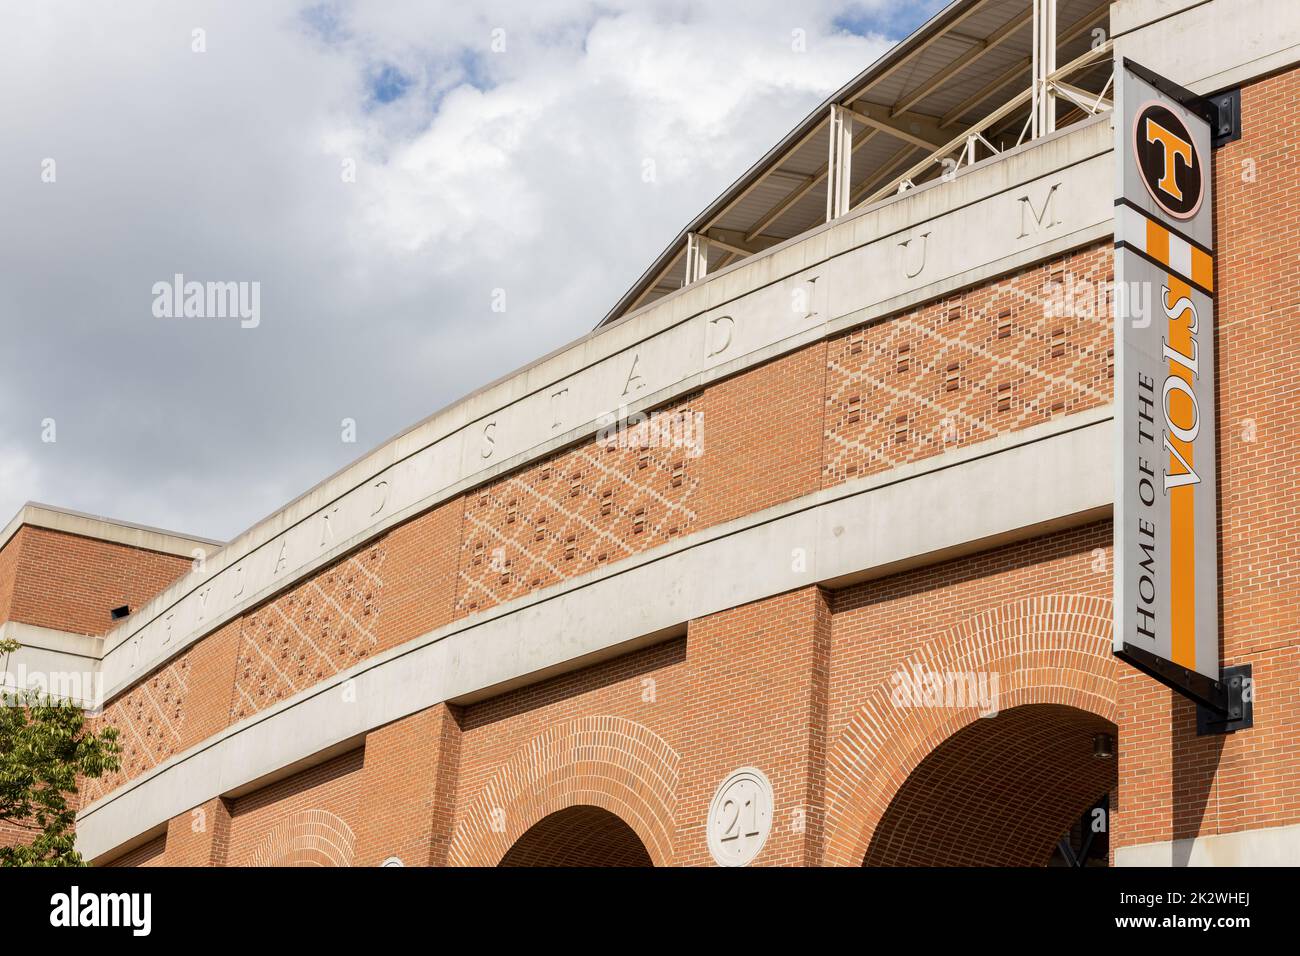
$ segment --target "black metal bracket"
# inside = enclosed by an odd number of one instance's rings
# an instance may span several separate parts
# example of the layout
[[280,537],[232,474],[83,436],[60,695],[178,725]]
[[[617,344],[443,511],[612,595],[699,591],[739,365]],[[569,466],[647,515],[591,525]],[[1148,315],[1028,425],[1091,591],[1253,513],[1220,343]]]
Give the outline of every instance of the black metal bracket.
[[1198,735],[1230,733],[1253,726],[1253,681],[1251,664],[1223,667],[1218,681],[1159,657],[1144,649],[1125,643],[1117,655],[1138,669],[1196,703]]
[[1253,680],[1251,664],[1224,667],[1221,672],[1221,684],[1225,687],[1227,698],[1227,710],[1223,711],[1197,703],[1197,736],[1230,733],[1253,726]]
[[1211,123],[1212,147],[1217,148],[1240,139],[1242,137],[1240,87],[1206,97],[1208,101],[1215,109],[1216,119]]
[[1206,120],[1210,126],[1213,149],[1241,138],[1241,133],[1240,89],[1233,89],[1209,96],[1202,96],[1194,93],[1128,58],[1124,58],[1123,66],[1169,97]]

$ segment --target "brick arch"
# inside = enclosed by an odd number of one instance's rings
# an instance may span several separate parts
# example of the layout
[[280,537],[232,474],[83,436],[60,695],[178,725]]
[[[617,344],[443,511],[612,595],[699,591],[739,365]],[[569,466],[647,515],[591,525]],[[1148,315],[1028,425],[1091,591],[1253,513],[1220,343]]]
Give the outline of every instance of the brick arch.
[[500,867],[645,867],[653,864],[643,843],[632,828],[616,815],[606,810],[588,805],[577,805],[551,814],[535,824],[516,841],[500,862]]
[[[1054,704],[1077,708],[1117,724],[1117,667],[1111,652],[1112,604],[1109,598],[1078,595],[1042,595],[1006,603],[966,619],[898,664],[909,671],[998,673],[998,712],[1033,704]],[[898,792],[925,758],[958,731],[981,718],[977,707],[898,707],[892,702],[892,684],[883,681],[861,706],[834,743],[828,764],[826,800],[827,825],[826,864],[860,866],[876,828]]]
[[326,810],[314,809],[295,812],[280,822],[265,836],[252,856],[249,865],[262,867],[307,866],[350,867],[354,861],[355,839],[352,829],[342,818]]
[[547,729],[519,749],[490,777],[470,803],[454,833],[448,859],[450,865],[495,866],[526,831],[551,814],[575,806],[594,806],[616,815],[637,834],[655,865],[665,865],[671,861],[679,754],[660,737],[639,722],[613,716],[592,716],[564,722]]
[[[1032,704],[1000,712],[996,719],[972,721],[940,744],[912,772],[874,828],[863,866],[1001,866],[1034,867],[1047,865],[1055,855],[1057,843],[1101,797],[1115,792],[1118,783],[1116,759],[1097,759],[1092,745],[1096,734],[1117,734],[1113,723],[1086,710],[1055,704]],[[1103,832],[1095,847],[1102,850],[1107,838]]]

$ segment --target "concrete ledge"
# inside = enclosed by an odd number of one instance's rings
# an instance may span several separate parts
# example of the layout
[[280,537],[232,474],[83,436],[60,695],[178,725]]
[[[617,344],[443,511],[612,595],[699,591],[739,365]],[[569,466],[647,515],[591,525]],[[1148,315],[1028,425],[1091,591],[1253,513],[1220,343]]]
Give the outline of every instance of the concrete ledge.
[[66,632],[14,621],[0,622],[0,639],[12,639],[23,645],[12,653],[0,656],[0,692],[14,693],[33,688],[50,693],[59,698],[73,701],[91,710],[99,705],[101,683],[100,666],[103,638]]
[[1112,6],[1112,30],[1116,43],[1116,56],[1128,57],[1199,94],[1207,94],[1248,83],[1263,76],[1300,64],[1300,6],[1292,0],[1122,0]]
[[0,549],[4,548],[23,525],[61,532],[151,551],[190,558],[197,547],[207,552],[223,547],[223,543],[212,539],[197,537],[36,503],[30,502],[21,508],[0,534]]
[[1288,826],[1249,830],[1119,848],[1115,850],[1116,866],[1177,867],[1300,866],[1300,824]]
[[[581,666],[585,662],[677,632],[693,619],[805,586],[933,560],[1096,518],[1112,501],[1112,424],[1108,407],[1051,422],[846,485],[828,489],[706,531],[424,635],[335,676],[229,728],[128,783],[86,808],[78,819],[78,845],[87,858],[101,857],[141,832],[218,795],[230,793],[379,726],[443,701],[471,700],[507,686]],[[805,551],[805,569],[791,570],[795,548]]]

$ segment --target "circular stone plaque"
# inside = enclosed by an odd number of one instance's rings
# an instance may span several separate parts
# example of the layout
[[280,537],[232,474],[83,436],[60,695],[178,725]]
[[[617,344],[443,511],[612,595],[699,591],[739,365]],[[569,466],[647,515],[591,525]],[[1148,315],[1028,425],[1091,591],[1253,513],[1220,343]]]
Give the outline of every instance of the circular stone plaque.
[[718,786],[710,806],[707,824],[707,836],[710,852],[716,862],[723,866],[746,866],[760,853],[770,832],[773,812],[773,791],[769,780],[761,770],[753,767],[745,767],[736,770]]

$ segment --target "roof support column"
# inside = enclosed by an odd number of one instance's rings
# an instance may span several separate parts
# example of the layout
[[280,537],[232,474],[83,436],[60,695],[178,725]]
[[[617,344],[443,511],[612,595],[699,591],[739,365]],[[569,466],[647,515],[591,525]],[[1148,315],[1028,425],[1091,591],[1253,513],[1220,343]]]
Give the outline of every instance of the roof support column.
[[708,273],[708,263],[709,241],[707,237],[698,233],[687,233],[685,271],[685,284],[690,284],[703,278]]
[[1055,97],[1047,80],[1057,69],[1056,57],[1057,47],[1056,0],[1033,0],[1033,41],[1032,45],[1033,93],[1031,120],[1031,138],[1037,138],[1055,131]]
[[853,118],[850,111],[834,103],[830,112],[827,181],[827,195],[826,218],[828,222],[841,216],[849,211],[851,204],[850,200],[853,144]]

